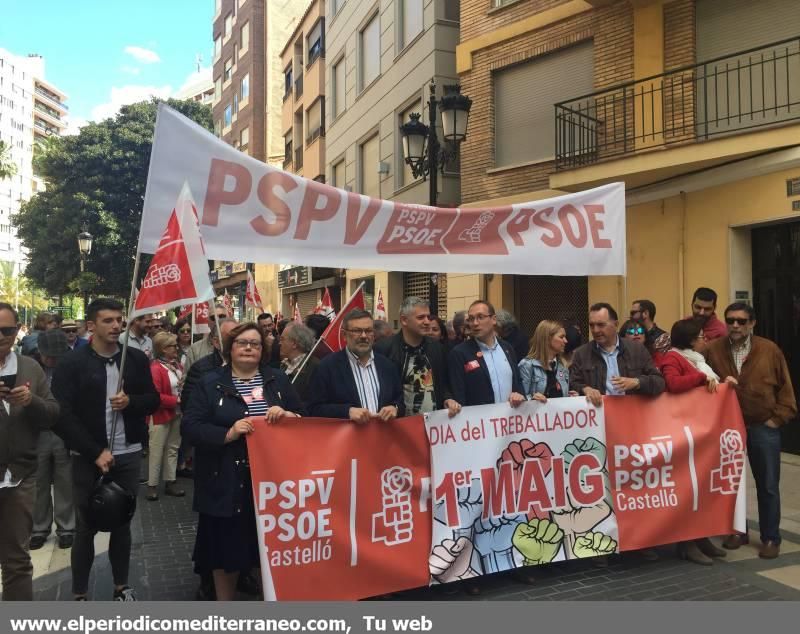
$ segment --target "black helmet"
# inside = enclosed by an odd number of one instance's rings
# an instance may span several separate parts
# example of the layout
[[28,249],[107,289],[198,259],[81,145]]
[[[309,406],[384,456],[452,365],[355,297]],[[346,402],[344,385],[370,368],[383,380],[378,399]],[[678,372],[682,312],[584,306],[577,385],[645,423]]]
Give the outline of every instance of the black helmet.
[[131,521],[136,509],[136,496],[113,480],[112,476],[108,474],[99,478],[96,482],[89,498],[88,511],[88,518],[93,527],[98,531],[109,532]]

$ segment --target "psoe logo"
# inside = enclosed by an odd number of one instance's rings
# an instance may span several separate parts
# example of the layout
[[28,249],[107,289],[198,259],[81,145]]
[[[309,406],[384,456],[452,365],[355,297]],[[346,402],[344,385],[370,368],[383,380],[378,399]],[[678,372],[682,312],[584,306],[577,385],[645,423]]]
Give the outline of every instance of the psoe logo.
[[745,456],[744,442],[740,433],[736,430],[726,429],[720,436],[720,461],[719,468],[711,470],[711,492],[726,495],[735,495],[738,491],[739,484],[743,473]]
[[411,541],[413,534],[413,519],[411,494],[413,487],[413,476],[410,469],[398,466],[393,466],[383,471],[381,475],[382,504],[383,511],[372,515],[372,542],[383,542],[388,546],[393,546]]
[[148,276],[142,281],[142,288],[151,288],[171,283],[178,282],[181,280],[181,272],[179,267],[173,263],[162,266],[157,266],[153,268]]

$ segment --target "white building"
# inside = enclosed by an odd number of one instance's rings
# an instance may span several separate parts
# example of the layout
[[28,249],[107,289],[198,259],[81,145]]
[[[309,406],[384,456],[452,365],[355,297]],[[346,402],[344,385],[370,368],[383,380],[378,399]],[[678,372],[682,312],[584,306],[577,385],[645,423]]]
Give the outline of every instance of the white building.
[[36,141],[54,134],[60,135],[66,127],[64,120],[67,110],[64,104],[67,95],[44,80],[44,59],[38,55],[18,56],[0,48],[0,138],[11,150],[11,157],[17,168],[17,172],[13,177],[0,181],[0,260],[23,264],[25,256],[11,225],[11,217],[18,213],[21,203],[30,199],[31,195],[43,186],[33,173],[32,161]]

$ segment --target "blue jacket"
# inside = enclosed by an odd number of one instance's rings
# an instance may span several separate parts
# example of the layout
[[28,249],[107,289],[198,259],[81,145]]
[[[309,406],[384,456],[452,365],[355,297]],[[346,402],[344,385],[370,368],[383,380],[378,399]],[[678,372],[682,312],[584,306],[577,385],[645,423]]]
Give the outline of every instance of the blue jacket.
[[[348,419],[350,407],[362,408],[353,374],[347,356],[347,350],[341,350],[323,358],[313,375],[310,386],[311,400],[308,413],[313,416]],[[374,361],[380,387],[379,394],[379,408],[391,405],[397,407],[399,416],[403,414],[403,405],[402,390],[399,372],[393,363],[381,354],[374,354]]]
[[[520,361],[519,368],[521,381],[525,396],[529,397],[536,393],[544,394],[547,386],[547,377],[546,372],[540,361],[526,357]],[[568,396],[569,390],[569,369],[557,360],[556,371],[556,378],[561,388],[563,396]]]
[[[493,404],[495,399],[488,368],[482,354],[479,356],[479,347],[475,340],[470,339],[456,346],[450,353],[448,360],[450,385],[453,398],[463,406]],[[498,338],[499,345],[505,353],[512,371],[512,391],[523,394],[519,371],[515,354],[511,346],[502,339]],[[467,371],[467,365],[474,361],[479,362],[479,368],[471,371]]]
[[[195,447],[194,462],[194,475],[195,479],[193,509],[201,513],[219,517],[231,517],[242,510],[241,490],[246,490],[249,496],[249,486],[245,489],[239,486],[243,477],[249,478],[249,474],[236,464],[247,456],[244,436],[231,443],[225,443],[225,437],[230,427],[238,420],[248,415],[247,405],[234,387],[230,366],[223,366],[208,372],[194,389],[189,405],[182,418],[181,431],[183,439]],[[279,405],[288,411],[303,414],[302,405],[284,373],[262,364],[260,371],[264,379],[264,394],[268,405]]]

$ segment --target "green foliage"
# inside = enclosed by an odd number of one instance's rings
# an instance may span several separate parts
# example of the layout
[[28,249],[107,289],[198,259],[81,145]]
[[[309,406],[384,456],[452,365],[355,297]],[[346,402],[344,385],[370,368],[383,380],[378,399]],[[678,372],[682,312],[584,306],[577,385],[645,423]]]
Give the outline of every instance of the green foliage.
[[[94,237],[92,252],[86,262],[87,273],[93,273],[92,293],[128,298],[141,217],[158,102],[154,100],[123,106],[115,118],[87,124],[76,136],[57,137],[40,146],[34,157],[34,169],[47,182],[47,190],[34,195],[12,220],[23,245],[30,251],[26,275],[51,296],[77,290],[80,266],[77,238],[84,224]],[[167,100],[167,104],[211,131],[212,127],[211,108],[193,101]]]
[[11,148],[4,141],[0,141],[0,180],[14,176],[17,172],[17,166],[13,161],[11,157]]
[[35,312],[45,310],[49,304],[41,292],[37,290],[25,275],[17,275],[15,262],[0,261],[0,301],[19,306],[21,312],[26,312],[32,309]]

